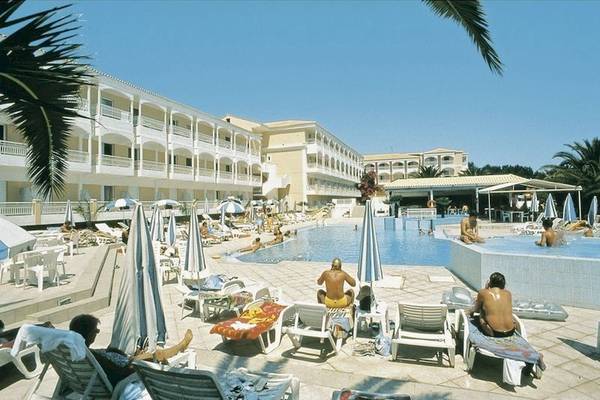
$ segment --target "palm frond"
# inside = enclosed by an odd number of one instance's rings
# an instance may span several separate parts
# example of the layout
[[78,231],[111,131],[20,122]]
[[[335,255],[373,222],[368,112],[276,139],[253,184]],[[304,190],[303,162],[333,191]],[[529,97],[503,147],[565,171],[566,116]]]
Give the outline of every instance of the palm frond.
[[497,53],[493,47],[492,39],[488,30],[488,26],[483,9],[479,0],[421,0],[428,6],[439,16],[454,20],[465,29],[490,69],[493,72],[499,75],[503,74],[503,65]]
[[4,110],[22,133],[29,148],[27,159],[28,174],[39,195],[49,198],[62,192],[67,164],[67,142],[71,125],[75,117],[84,117],[77,113],[79,90],[80,86],[86,83],[87,71],[83,62],[86,58],[77,54],[81,44],[69,43],[78,29],[76,17],[71,15],[59,16],[58,12],[64,10],[68,5],[43,11],[20,18],[9,19],[25,0],[9,0],[0,3],[0,32],[21,23],[0,42],[0,106],[6,106]]
[[419,178],[434,178],[443,176],[443,172],[438,168],[434,166],[421,166],[418,171],[417,176]]

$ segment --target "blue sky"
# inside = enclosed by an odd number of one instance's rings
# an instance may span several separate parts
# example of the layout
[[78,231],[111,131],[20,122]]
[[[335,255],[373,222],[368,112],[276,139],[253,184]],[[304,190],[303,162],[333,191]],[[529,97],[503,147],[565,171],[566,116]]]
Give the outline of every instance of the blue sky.
[[[360,152],[418,151],[437,146],[465,149],[477,164],[491,163],[521,163],[535,168],[552,161],[552,155],[566,143],[600,135],[600,1],[484,1],[495,46],[505,65],[504,77],[492,75],[463,30],[453,23],[438,17],[419,1],[394,2],[290,2],[94,1],[76,2],[72,10],[82,14],[82,39],[95,67],[215,115],[230,113],[262,121],[281,119],[314,119]],[[26,4],[27,11],[64,3],[34,1]]]

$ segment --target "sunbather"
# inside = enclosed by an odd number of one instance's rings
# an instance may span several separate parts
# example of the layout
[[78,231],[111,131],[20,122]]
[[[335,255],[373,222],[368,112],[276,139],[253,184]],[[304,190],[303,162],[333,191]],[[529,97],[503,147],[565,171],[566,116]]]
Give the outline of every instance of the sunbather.
[[284,241],[284,237],[283,234],[280,229],[277,225],[274,229],[274,235],[275,235],[274,239],[266,243],[266,245],[273,245],[281,243]]
[[541,240],[534,242],[539,246],[546,246],[551,247],[556,246],[560,244],[559,236],[553,228],[553,223],[551,219],[545,219],[542,223],[544,230],[541,235]]
[[471,316],[475,313],[479,313],[479,318],[474,322],[478,323],[480,330],[486,335],[494,337],[505,337],[513,335],[515,330],[515,326],[512,315],[512,296],[511,292],[505,289],[505,278],[500,272],[495,272],[490,277],[485,287],[478,292],[477,299],[471,311]]
[[344,271],[342,271],[342,262],[338,257],[332,260],[331,269],[324,271],[318,279],[316,284],[321,285],[325,282],[326,290],[320,289],[317,294],[318,302],[324,304],[330,308],[344,308],[354,303],[354,291],[350,289],[344,293],[344,283],[348,283],[352,287],[356,287],[356,282],[354,278]]
[[468,217],[463,219],[460,226],[461,232],[460,240],[467,244],[478,243],[483,243],[484,241],[479,235],[477,223],[477,213],[471,210]]
[[255,252],[259,249],[265,246],[260,242],[260,237],[258,237],[251,243],[252,244],[248,246],[239,250],[239,252]]
[[200,232],[203,239],[220,239],[220,237],[210,233],[210,231],[208,225],[206,221],[204,221],[200,229]]
[[[131,364],[132,361],[139,360],[154,360],[161,363],[165,363],[170,358],[181,352],[185,351],[189,345],[193,337],[191,330],[188,329],[182,341],[173,347],[162,349],[158,349],[152,353],[142,351],[130,356],[117,349],[112,348],[102,349],[89,349],[92,353],[106,374],[110,382],[114,386],[124,379],[135,372]],[[94,343],[97,335],[100,331],[98,327],[100,322],[96,317],[88,314],[81,314],[72,319],[69,326],[70,330],[78,333],[83,337],[88,348]]]

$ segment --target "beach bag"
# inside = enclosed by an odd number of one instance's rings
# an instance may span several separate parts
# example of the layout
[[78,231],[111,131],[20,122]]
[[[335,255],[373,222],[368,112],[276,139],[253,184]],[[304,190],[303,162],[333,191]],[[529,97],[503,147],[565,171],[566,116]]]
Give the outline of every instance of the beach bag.
[[386,357],[390,356],[391,352],[391,339],[383,334],[384,333],[381,333],[376,336],[375,341],[375,349],[377,353],[378,354],[382,356]]

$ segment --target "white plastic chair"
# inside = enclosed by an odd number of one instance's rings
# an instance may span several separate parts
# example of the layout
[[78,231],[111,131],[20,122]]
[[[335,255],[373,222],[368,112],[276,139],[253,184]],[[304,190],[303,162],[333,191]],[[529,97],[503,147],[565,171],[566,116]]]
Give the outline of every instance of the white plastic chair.
[[[294,305],[295,312],[294,321],[294,325],[284,330],[296,349],[302,348],[302,339],[305,337],[318,338],[322,345],[327,339],[332,347],[334,353],[338,353],[339,349],[327,325],[327,310],[325,304],[317,304],[296,302]],[[321,351],[321,357],[326,356],[325,347]]]

